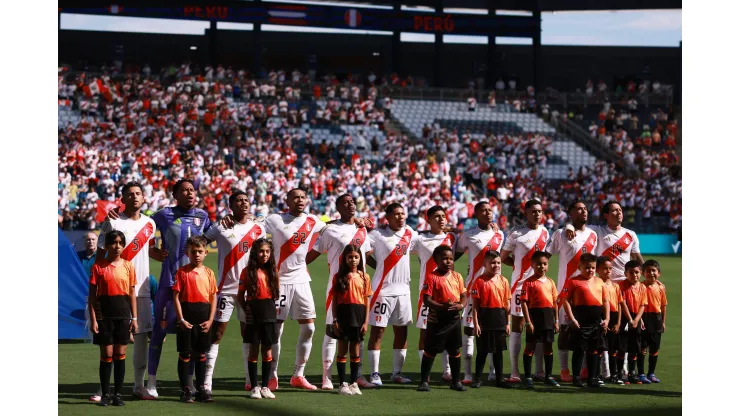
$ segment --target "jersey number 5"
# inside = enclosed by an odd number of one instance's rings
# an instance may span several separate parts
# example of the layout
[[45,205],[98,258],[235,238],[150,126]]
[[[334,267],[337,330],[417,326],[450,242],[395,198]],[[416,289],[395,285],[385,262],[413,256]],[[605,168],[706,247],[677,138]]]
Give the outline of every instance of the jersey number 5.
[[131,243],[134,251],[137,252],[139,251],[140,247],[139,240],[138,238],[134,238]]

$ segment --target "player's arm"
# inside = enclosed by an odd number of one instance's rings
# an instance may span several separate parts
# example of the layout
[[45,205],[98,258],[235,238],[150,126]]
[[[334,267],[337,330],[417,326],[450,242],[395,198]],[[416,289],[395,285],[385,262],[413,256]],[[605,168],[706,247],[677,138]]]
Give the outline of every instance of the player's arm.
[[[201,324],[202,332],[206,332],[210,331],[214,318],[217,306],[217,297],[215,290],[210,296],[210,303],[209,320]],[[215,287],[215,280],[213,283],[213,287]]]
[[467,297],[466,293],[462,293],[460,296],[460,301],[457,303],[455,303],[449,307],[450,312],[451,311],[458,311],[462,310],[463,306],[464,305],[465,305],[467,301]]
[[472,316],[474,327],[474,332],[476,336],[480,336],[481,335],[481,331],[478,319],[478,313],[480,306],[480,300],[479,298],[474,296],[472,299],[473,301]]
[[365,318],[363,326],[361,328],[361,335],[365,335],[367,333],[369,321],[370,306],[371,298],[373,293],[371,289],[371,279],[369,274],[365,273],[364,274],[366,281],[365,285],[366,291],[366,300],[365,304],[366,308]]
[[310,250],[306,256],[306,264],[310,264],[319,257],[322,253],[319,252],[313,249],[311,250]]
[[644,310],[644,305],[640,305],[640,306],[635,316],[632,324],[633,328],[637,328],[637,325],[640,324],[641,320]]
[[456,261],[462,257],[465,253],[467,250],[467,246],[465,242],[465,240],[462,240],[458,237],[456,247],[454,260]]
[[662,327],[664,333],[666,329],[666,322],[667,308],[667,304],[665,304],[661,306],[661,311]]
[[366,263],[367,265],[375,270],[377,269],[377,264],[376,260],[373,255],[369,254],[366,254]]
[[640,253],[638,253],[632,252],[630,255],[630,259],[639,261],[640,263],[644,263],[643,257],[642,257]]
[[173,288],[173,301],[176,313],[177,318],[180,325],[183,325],[186,329],[190,329],[194,326],[183,318],[182,309],[180,301],[180,291]]
[[424,295],[424,302],[425,306],[438,311],[442,311],[447,309],[446,306],[433,300],[431,295],[430,295],[426,293]]
[[135,272],[132,265],[129,271],[129,299],[130,303],[132,320],[131,321],[131,330],[135,335],[138,331],[138,323],[137,304],[137,300],[135,291],[136,279]]
[[168,256],[168,252],[169,251],[158,248],[155,246],[150,246],[149,249],[149,257],[155,260],[163,263]]
[[622,305],[620,302],[617,306],[617,321],[616,323],[610,322],[611,325],[612,323],[612,331],[616,333],[618,332],[621,325],[622,311]]
[[604,300],[603,303],[603,308],[604,318],[602,322],[602,327],[605,332],[608,330],[608,326],[610,318],[610,312],[609,303],[607,299],[606,298],[606,290],[603,286],[602,289],[602,296]]
[[[97,284],[91,279],[89,286],[88,301],[88,305],[90,320],[91,328],[92,332],[97,334],[98,330],[97,319],[95,309],[98,303],[97,294]],[[95,271],[93,271],[93,276],[95,275]]]
[[645,262],[640,252],[639,244],[639,240],[635,234],[631,232],[633,239],[633,243],[630,256],[630,259],[639,261],[641,264]]
[[631,324],[633,319],[625,300],[623,299],[621,303],[620,302],[620,306],[623,316],[627,318],[627,321]]
[[563,301],[563,306],[565,310],[565,312],[571,322],[571,325],[575,327],[576,328],[580,328],[579,324],[573,315],[570,303],[566,297]]
[[246,315],[247,308],[247,304],[245,299],[246,291],[245,287],[241,285],[240,285],[238,290],[237,297],[237,303],[242,310]]
[[[526,330],[530,333],[534,333],[535,329],[530,316],[529,311],[527,298],[525,296],[521,296],[520,299],[522,307],[522,311],[524,316]],[[523,289],[522,291],[523,295],[526,292]]]
[[514,267],[514,258],[511,256],[512,252],[511,250],[502,250],[501,255],[502,263],[511,267]]

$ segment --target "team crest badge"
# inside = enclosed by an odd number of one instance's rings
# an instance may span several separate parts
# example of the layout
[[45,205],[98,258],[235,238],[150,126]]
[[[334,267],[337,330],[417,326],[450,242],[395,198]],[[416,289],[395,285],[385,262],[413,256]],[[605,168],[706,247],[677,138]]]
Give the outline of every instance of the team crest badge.
[[252,232],[251,234],[251,238],[254,239],[256,239],[257,235],[257,233],[256,232]]
[[200,219],[198,218],[194,218],[193,221],[196,226],[200,226]]
[[496,234],[494,237],[493,242],[496,244],[500,244],[501,240],[501,239],[500,235]]

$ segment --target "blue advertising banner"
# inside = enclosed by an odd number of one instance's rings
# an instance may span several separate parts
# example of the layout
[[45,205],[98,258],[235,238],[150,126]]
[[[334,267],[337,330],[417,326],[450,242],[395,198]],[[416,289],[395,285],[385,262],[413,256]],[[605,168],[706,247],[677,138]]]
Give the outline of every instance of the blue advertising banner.
[[640,250],[644,257],[646,255],[676,255],[682,253],[682,243],[678,239],[677,234],[638,234]]

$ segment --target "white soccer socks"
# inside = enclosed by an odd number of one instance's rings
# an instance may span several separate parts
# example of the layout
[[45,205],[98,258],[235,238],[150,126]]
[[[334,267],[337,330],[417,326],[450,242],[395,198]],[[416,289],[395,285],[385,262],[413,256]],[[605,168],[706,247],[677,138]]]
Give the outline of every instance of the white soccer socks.
[[511,369],[511,377],[520,377],[519,366],[519,358],[521,351],[521,343],[522,333],[512,332],[509,339],[509,349]]
[[273,358],[271,367],[272,371],[271,378],[278,379],[278,366],[280,354],[281,346],[281,340],[283,332],[284,326],[284,322],[278,322],[278,342],[272,346],[271,351],[272,349],[272,356]]
[[379,373],[379,368],[380,350],[368,350],[368,359],[371,369],[371,373]]
[[315,331],[315,326],[313,322],[308,324],[300,324],[300,330],[298,340],[296,347],[296,355],[295,368],[293,376],[298,377],[303,377],[306,364],[310,355],[312,347],[312,338]]
[[249,360],[248,360],[250,348],[250,344],[246,343],[242,343],[242,352],[244,368],[245,376],[245,380],[246,384],[251,384],[250,381],[249,371],[248,366]]
[[560,364],[560,368],[561,372],[569,369],[569,351],[567,350],[558,350],[558,355]]
[[[472,380],[472,365],[474,350],[474,337],[463,334],[462,337],[462,348],[464,356],[463,357],[464,380]],[[449,363],[449,357],[448,359],[448,365]]]
[[322,352],[323,374],[324,377],[331,377],[331,371],[336,351],[337,344],[336,340],[326,335],[324,335],[322,346]]
[[144,387],[144,376],[145,376],[148,358],[148,333],[142,333],[134,335],[134,349],[133,353],[134,371],[134,392],[140,387]]
[[219,344],[212,344],[210,350],[206,354],[206,368],[205,373],[204,386],[206,390],[212,390],[212,380],[214,372],[216,362],[219,350]]
[[404,364],[406,359],[407,349],[393,349],[393,374],[397,374],[402,372]]

